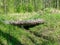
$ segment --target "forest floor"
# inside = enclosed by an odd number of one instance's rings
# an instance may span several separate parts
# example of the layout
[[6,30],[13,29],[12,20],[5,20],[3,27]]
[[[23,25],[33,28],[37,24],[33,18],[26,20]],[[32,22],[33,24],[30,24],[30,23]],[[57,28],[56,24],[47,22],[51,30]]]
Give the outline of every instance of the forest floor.
[[[34,13],[36,12],[30,13],[26,13],[22,14],[24,13],[17,14],[17,12],[15,16],[15,14],[9,14],[5,15],[1,14],[0,19],[0,45],[60,45],[60,14],[59,10],[56,11],[55,9],[55,13],[53,9],[51,12],[51,9],[46,9],[45,11]],[[34,27],[28,29],[30,30],[27,30],[18,26],[10,25],[11,24],[6,24],[2,21],[7,20],[12,20],[10,21],[17,20],[23,20],[36,19],[40,19],[38,18],[43,19],[46,21],[44,22],[46,23],[37,25]]]

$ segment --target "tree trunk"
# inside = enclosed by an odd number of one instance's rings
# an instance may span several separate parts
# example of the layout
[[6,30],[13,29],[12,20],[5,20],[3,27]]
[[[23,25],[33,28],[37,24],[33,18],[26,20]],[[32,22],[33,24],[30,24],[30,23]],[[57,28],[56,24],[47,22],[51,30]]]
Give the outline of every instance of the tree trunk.
[[42,19],[37,19],[33,20],[29,20],[19,21],[4,21],[4,23],[8,24],[19,25],[33,25],[40,24],[44,23],[44,20]]

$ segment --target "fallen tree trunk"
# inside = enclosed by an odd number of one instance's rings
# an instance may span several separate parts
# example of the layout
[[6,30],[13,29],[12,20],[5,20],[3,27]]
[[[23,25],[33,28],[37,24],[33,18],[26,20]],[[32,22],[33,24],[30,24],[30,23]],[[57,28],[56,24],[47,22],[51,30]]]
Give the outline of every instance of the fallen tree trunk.
[[42,19],[36,19],[34,20],[29,20],[17,21],[5,21],[6,24],[10,24],[19,25],[34,25],[44,23],[44,20]]
[[29,20],[17,21],[5,21],[6,24],[10,24],[21,25],[34,25],[44,23],[44,20],[42,19],[36,19],[34,20]]
[[4,21],[5,24],[10,24],[21,27],[22,28],[24,28],[28,30],[28,29],[40,24],[43,24],[45,21],[42,19],[32,19],[34,20],[29,20],[17,21]]

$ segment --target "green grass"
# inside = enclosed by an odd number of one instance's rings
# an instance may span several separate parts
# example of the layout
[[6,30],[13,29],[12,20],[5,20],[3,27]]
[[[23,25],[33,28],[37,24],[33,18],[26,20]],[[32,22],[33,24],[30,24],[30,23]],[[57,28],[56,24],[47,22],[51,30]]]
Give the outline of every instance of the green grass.
[[[60,44],[59,40],[60,40],[59,36],[60,38],[60,14],[58,13],[56,14],[52,13],[54,14],[45,12],[43,15],[37,14],[32,14],[34,13],[22,15],[9,15],[11,14],[7,15],[1,15],[0,18],[0,44],[3,45],[1,44],[8,45],[23,45],[21,44],[26,45],[59,45]],[[38,25],[32,28],[29,29],[31,30],[27,30],[23,28],[16,26],[8,24],[6,24],[3,22],[1,21],[8,20],[25,20],[34,19],[38,19],[36,18],[41,18],[45,20],[45,23],[43,24]],[[27,16],[28,16],[28,17],[27,18]],[[24,19],[24,17],[25,17],[25,18]]]

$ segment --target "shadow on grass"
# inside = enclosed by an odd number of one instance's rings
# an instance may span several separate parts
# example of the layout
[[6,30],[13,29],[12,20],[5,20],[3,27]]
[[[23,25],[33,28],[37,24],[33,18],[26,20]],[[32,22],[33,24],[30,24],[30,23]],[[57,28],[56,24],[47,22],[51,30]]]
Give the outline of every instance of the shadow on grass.
[[[12,45],[24,45],[22,43],[12,36],[4,32],[3,33],[0,29],[0,36],[4,36],[2,37],[6,38],[7,41],[12,43]],[[9,45],[9,44],[8,43],[8,45]]]
[[0,40],[0,45],[5,45],[1,42]]

